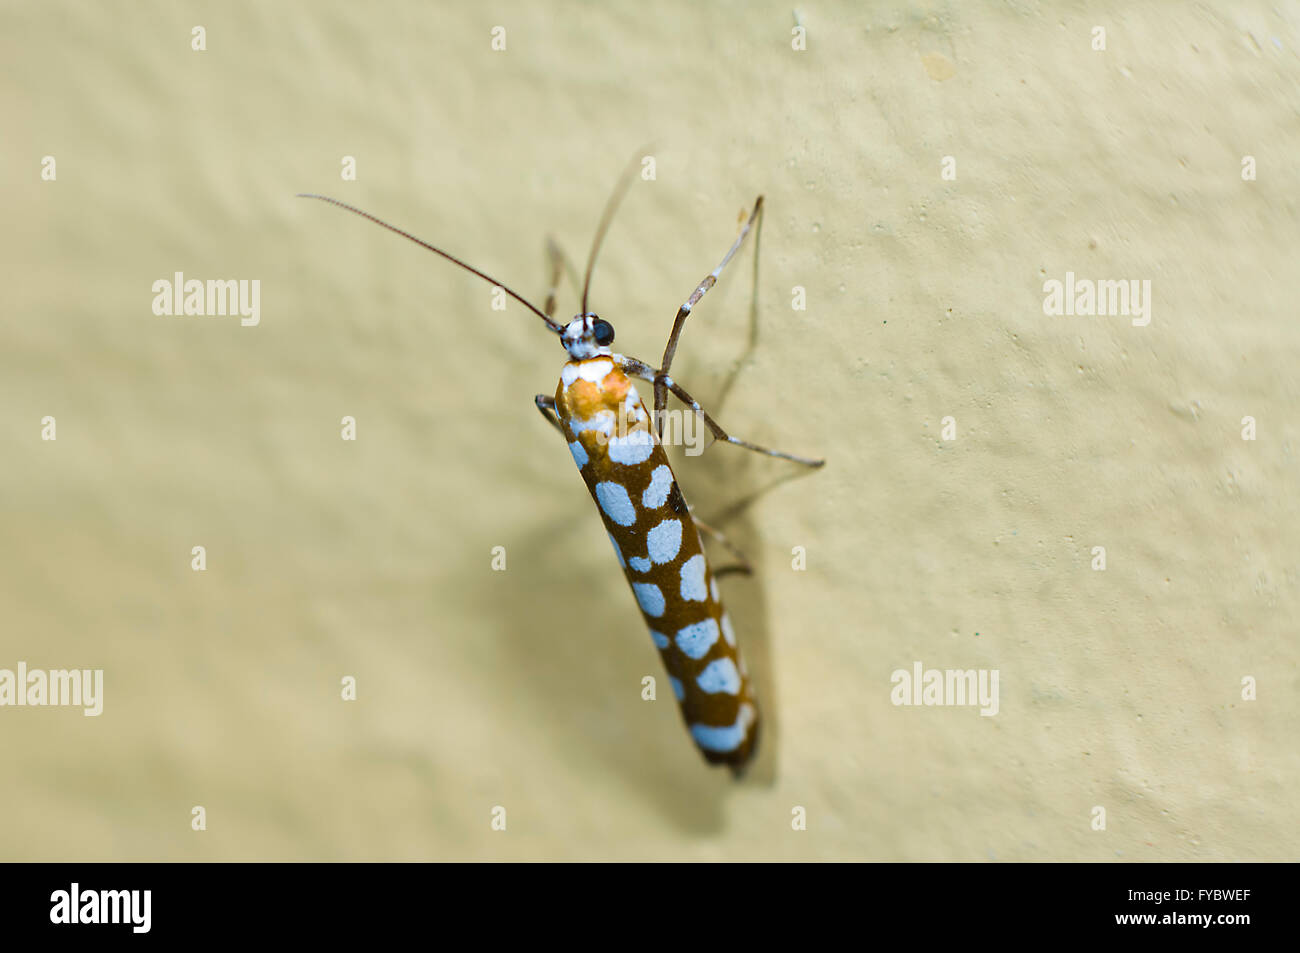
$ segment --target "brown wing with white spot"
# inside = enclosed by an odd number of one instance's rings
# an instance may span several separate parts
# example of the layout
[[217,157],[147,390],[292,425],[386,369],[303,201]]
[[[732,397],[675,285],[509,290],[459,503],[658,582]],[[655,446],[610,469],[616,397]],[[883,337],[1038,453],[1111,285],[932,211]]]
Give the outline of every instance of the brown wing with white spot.
[[556,396],[556,408],[573,456],[602,516],[628,580],[665,665],[691,735],[707,760],[739,767],[750,759],[757,739],[759,714],[728,617],[724,610],[698,534],[663,450],[653,439],[649,417],[632,381],[609,357],[567,363]]

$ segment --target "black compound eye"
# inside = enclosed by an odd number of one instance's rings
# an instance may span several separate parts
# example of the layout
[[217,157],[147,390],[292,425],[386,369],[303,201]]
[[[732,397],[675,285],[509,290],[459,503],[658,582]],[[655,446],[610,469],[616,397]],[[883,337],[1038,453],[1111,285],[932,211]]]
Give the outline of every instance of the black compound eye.
[[606,346],[612,343],[615,337],[615,332],[612,324],[602,319],[597,318],[593,322],[592,328],[594,339],[599,346]]

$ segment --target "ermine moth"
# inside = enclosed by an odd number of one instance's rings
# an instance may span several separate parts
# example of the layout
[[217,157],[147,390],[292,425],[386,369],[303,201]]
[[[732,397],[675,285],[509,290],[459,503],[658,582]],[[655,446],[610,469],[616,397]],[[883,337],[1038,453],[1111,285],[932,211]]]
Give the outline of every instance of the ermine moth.
[[[668,373],[686,318],[744,242],[763,208],[761,195],[725,257],[680,307],[659,369],[612,351],[613,325],[586,309],[596,252],[629,180],[626,176],[607,205],[589,256],[579,314],[562,326],[553,319],[556,289],[564,262],[556,247],[550,244],[553,274],[545,309],[539,309],[506,286],[454,256],[352,205],[321,195],[303,194],[355,213],[418,244],[491,283],[540,317],[569,354],[554,396],[537,395],[537,408],[562,434],[601,515],[619,561],[665,667],[691,737],[708,762],[742,768],[755,752],[760,720],[758,706],[729,615],[722,606],[717,582],[706,556],[697,524],[683,497],[662,445],[664,408],[670,391],[696,413],[716,439],[815,468],[824,462],[773,450],[729,436]],[[655,413],[652,417],[636,387],[637,380],[653,384]]]

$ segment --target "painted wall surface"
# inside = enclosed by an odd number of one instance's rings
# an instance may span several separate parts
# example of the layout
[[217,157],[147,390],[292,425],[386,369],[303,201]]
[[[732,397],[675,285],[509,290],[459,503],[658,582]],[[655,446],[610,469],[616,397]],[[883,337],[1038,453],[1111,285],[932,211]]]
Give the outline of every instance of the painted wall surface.
[[[0,706],[0,855],[6,859],[730,859],[1045,860],[1296,859],[1297,588],[1300,584],[1296,271],[1300,19],[1293,4],[1239,3],[1225,9],[1141,1],[1092,5],[675,3],[461,5],[320,3],[5,4],[0,13],[3,343],[0,347],[0,668],[103,670],[102,714],[69,707]],[[580,270],[601,209],[630,156],[653,157],[654,179],[636,179],[609,233],[593,283],[592,308],[617,326],[619,350],[656,362],[677,308],[732,242],[740,212],[766,196],[760,242],[744,249],[690,318],[673,372],[736,436],[829,459],[815,474],[724,445],[673,458],[688,499],[749,556],[757,571],[722,586],[765,709],[762,756],[743,781],[707,768],[685,734],[657,657],[567,449],[531,403],[555,388],[564,353],[524,308],[493,309],[493,288],[395,236],[296,192],[334,194],[448,248],[537,302],[546,296],[545,237],[553,234]],[[258,317],[155,315],[153,283],[175,276],[258,281]],[[998,672],[997,710],[893,704],[894,672],[922,669]],[[1052,282],[1136,281],[1127,314],[1045,314]],[[559,313],[579,308],[567,284]]]

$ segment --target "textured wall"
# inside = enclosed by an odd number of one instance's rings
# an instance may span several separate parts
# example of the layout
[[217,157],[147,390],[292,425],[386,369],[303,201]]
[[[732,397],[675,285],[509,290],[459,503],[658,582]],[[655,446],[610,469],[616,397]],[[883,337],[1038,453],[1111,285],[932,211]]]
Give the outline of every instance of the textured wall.
[[[1295,5],[1238,4],[1234,12],[1140,1],[1048,12],[1036,5],[802,6],[807,50],[791,49],[796,16],[786,4],[494,5],[480,12],[366,4],[7,4],[0,14],[5,302],[0,368],[0,667],[103,668],[104,712],[0,707],[0,857],[26,859],[680,858],[1295,859],[1297,696],[1296,252],[1298,23]],[[759,573],[723,586],[766,703],[762,761],[740,785],[702,764],[661,679],[659,701],[641,701],[640,679],[660,666],[567,451],[530,403],[554,387],[564,354],[523,308],[492,311],[489,287],[363,221],[292,196],[311,189],[353,201],[455,251],[536,299],[545,294],[544,236],[552,232],[579,262],[618,170],[647,143],[658,177],[636,182],[608,236],[592,304],[619,328],[618,348],[655,361],[676,308],[731,242],[737,214],[763,192],[768,210],[757,256],[750,246],[693,315],[674,374],[740,436],[830,458],[814,475],[724,446],[678,464],[686,494],[749,553]],[[154,316],[152,282],[174,274],[260,280],[262,319]],[[1000,712],[891,705],[890,673],[914,666],[999,671]],[[1150,279],[1152,319],[1043,314],[1044,280]],[[339,700],[342,676],[358,679],[358,701]],[[342,156],[357,157],[357,181],[340,181]],[[357,418],[358,440],[340,440],[342,416]],[[207,831],[190,830],[192,806],[207,808]],[[494,805],[508,809],[506,832],[489,829]],[[506,547],[507,571],[491,571],[491,547]],[[194,545],[207,547],[207,571],[190,570]],[[41,440],[43,416],[57,418],[57,441]]]

